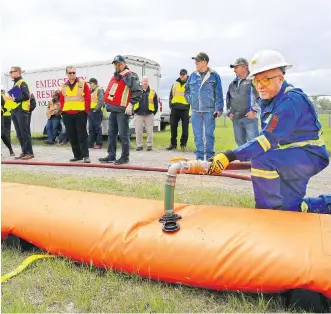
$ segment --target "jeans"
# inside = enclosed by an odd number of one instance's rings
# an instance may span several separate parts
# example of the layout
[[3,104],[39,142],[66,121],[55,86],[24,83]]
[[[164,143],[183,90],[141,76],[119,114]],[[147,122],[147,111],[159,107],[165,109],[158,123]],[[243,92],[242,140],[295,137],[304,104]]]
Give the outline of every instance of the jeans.
[[102,129],[101,125],[103,116],[101,111],[95,112],[92,110],[90,110],[88,116],[88,127],[89,131],[88,140],[89,147],[93,147],[95,142],[97,146],[102,146]]
[[[197,160],[205,160],[205,152],[206,154],[206,159],[208,159],[215,155],[214,148],[214,142],[215,138],[214,134],[215,128],[215,120],[213,117],[213,112],[200,112],[192,111],[192,125],[196,150],[195,152]],[[206,152],[204,151],[206,146]]]
[[108,142],[108,153],[110,158],[116,158],[116,151],[117,135],[119,134],[122,150],[121,158],[129,158],[129,151],[130,147],[129,138],[129,117],[124,112],[120,113],[112,112],[109,116]]
[[89,157],[88,145],[87,122],[87,115],[85,111],[74,114],[63,114],[63,120],[72,149],[74,157],[77,158],[82,158]]
[[54,116],[50,118],[52,119],[48,119],[46,126],[47,136],[47,141],[53,143],[55,140],[57,131],[58,131],[60,125],[61,119],[61,117],[59,116]]
[[22,153],[26,155],[29,154],[33,154],[30,126],[31,114],[32,113],[22,110],[21,106],[19,106],[11,111],[12,116],[12,120],[15,128],[17,137],[21,146],[22,152]]
[[234,119],[232,120],[233,124],[235,140],[239,148],[240,145],[241,146],[247,142],[257,137],[259,133],[258,128],[258,118],[250,119],[246,117],[245,117],[238,119]]
[[66,133],[66,129],[62,119],[60,123],[61,125],[61,131],[58,137],[58,142],[60,143],[64,143],[68,142],[68,138]]

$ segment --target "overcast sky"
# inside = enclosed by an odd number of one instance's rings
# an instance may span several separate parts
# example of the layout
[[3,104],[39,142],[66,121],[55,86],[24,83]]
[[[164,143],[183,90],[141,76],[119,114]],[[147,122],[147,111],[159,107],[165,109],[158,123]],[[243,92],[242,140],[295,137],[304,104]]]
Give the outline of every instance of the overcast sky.
[[118,54],[128,54],[146,57],[158,62],[161,66],[162,77],[160,91],[161,96],[167,96],[170,88],[181,68],[187,68],[190,73],[194,68],[194,60],[190,59],[200,51],[206,52],[210,58],[210,66],[220,74],[225,92],[234,75],[229,66],[237,57],[246,57],[249,61],[257,51],[264,49],[275,49],[282,53],[288,61],[294,65],[287,75],[288,81],[310,94],[331,94],[331,0],[276,0],[272,1],[248,0],[225,1],[189,0],[118,0],[70,1],[52,0],[4,0],[1,7],[2,49],[1,71],[7,71],[12,64],[21,65],[24,70],[85,62],[111,59]]

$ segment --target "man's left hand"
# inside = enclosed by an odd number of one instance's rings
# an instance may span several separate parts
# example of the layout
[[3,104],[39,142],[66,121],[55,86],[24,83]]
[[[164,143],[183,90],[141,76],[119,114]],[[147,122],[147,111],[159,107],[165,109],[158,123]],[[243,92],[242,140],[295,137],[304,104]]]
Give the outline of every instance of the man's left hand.
[[249,111],[246,115],[247,118],[250,119],[254,119],[256,116],[256,112],[252,111]]
[[216,110],[213,114],[213,117],[216,118],[221,116],[221,112],[217,111]]
[[219,153],[221,154],[216,155],[208,160],[209,161],[213,162],[212,163],[209,169],[208,173],[211,174],[221,174],[228,166],[230,162],[228,158],[224,153]]

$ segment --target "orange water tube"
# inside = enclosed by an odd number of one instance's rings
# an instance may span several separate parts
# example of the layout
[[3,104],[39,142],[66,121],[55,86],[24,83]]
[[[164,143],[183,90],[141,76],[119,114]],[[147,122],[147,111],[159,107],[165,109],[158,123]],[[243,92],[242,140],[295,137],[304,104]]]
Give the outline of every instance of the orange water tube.
[[163,214],[163,202],[159,201],[75,191],[8,183],[2,183],[2,236],[13,234],[55,255],[62,255],[77,261],[128,272],[158,280],[220,290],[269,293],[301,288],[319,292],[331,299],[331,216],[280,211],[248,209],[229,207],[175,204],[175,211],[181,215],[180,230],[175,233],[164,233],[158,220]]

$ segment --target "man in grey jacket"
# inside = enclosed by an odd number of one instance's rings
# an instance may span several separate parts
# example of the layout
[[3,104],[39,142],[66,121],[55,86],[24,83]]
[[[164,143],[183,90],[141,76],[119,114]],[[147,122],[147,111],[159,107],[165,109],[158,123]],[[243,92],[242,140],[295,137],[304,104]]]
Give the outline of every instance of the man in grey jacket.
[[258,121],[257,114],[258,108],[257,101],[258,95],[250,80],[246,79],[249,73],[247,60],[243,58],[238,58],[235,63],[229,66],[235,70],[236,77],[230,84],[227,94],[226,101],[229,118],[232,120],[233,124],[235,140],[238,146],[242,145],[258,136]]

